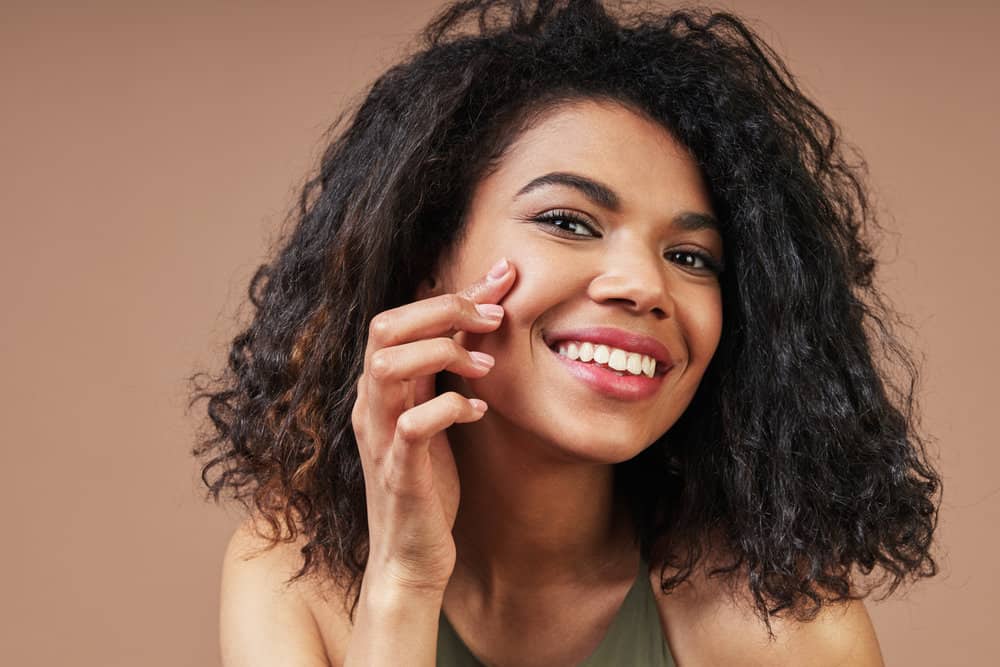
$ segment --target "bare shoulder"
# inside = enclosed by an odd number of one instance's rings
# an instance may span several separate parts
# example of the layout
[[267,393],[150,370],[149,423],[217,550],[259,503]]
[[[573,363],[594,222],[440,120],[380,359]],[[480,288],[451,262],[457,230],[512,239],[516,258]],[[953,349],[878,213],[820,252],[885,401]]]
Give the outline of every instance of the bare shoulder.
[[771,640],[763,623],[755,614],[747,592],[743,598],[736,596],[716,578],[708,578],[703,575],[696,575],[666,596],[659,589],[659,568],[653,568],[650,574],[666,637],[679,667],[695,667],[737,664],[749,667],[787,665],[819,667],[849,666],[854,667],[882,667],[884,663],[874,628],[863,601],[858,600],[825,606],[812,622],[800,622],[784,617],[772,617],[771,622],[775,638]]
[[880,667],[884,665],[876,635],[863,601],[855,600],[825,606],[811,622],[798,622],[790,618],[771,618],[775,639],[770,640],[761,621],[744,605],[723,604],[708,621],[707,628],[711,630],[713,663],[722,664],[767,665],[807,665],[817,667]]
[[[223,664],[227,667],[237,667],[266,664],[294,664],[312,667],[326,667],[343,658],[335,653],[345,648],[350,629],[346,614],[326,613],[321,627],[314,612],[318,597],[305,579],[288,584],[287,580],[298,571],[301,565],[300,550],[302,539],[268,548],[269,543],[254,530],[252,519],[247,519],[234,532],[226,548],[222,567],[220,613],[220,636]],[[327,603],[329,611],[339,608]]]

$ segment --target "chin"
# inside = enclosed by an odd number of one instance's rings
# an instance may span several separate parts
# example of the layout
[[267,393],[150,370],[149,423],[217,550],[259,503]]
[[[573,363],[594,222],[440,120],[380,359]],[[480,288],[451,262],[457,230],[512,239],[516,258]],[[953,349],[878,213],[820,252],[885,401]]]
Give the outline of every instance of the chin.
[[[568,415],[563,419],[549,419],[542,430],[536,431],[541,439],[552,443],[553,447],[572,458],[596,463],[616,464],[633,458],[654,441],[643,429],[636,429],[622,419],[610,419],[597,415],[587,418],[582,418],[577,415]],[[521,428],[530,426],[526,424]]]
[[645,420],[620,412],[583,407],[576,408],[553,392],[536,392],[528,396],[517,390],[521,383],[507,384],[501,381],[505,379],[498,374],[469,382],[476,395],[490,405],[487,415],[505,422],[504,429],[511,438],[550,443],[551,447],[568,459],[608,464],[620,463],[636,456],[668,429],[669,424],[655,425],[649,423],[649,413]]

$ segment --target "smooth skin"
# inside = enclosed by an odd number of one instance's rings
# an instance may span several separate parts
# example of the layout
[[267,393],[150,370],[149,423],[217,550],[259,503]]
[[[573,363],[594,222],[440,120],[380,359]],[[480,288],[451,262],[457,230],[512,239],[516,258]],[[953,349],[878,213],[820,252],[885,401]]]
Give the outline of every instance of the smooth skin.
[[[372,541],[371,569],[395,585],[443,591],[443,611],[472,650],[496,665],[574,665],[599,645],[634,578],[638,557],[625,513],[612,499],[612,464],[632,458],[670,428],[687,407],[718,344],[723,324],[720,283],[708,264],[725,260],[721,236],[710,225],[695,229],[680,223],[689,214],[712,216],[707,189],[694,159],[663,127],[617,104],[586,101],[556,110],[519,138],[496,171],[476,186],[461,244],[439,262],[432,280],[420,286],[415,301],[374,318],[353,418],[366,479]],[[668,597],[659,592],[659,569],[649,573],[665,632],[678,665],[882,665],[877,639],[862,602],[829,607],[811,624],[772,619],[778,639],[772,643],[745,600],[731,600],[718,583],[699,574]],[[351,629],[338,600],[326,600],[309,584],[281,590],[278,582],[297,565],[297,545],[286,545],[250,561],[238,557],[259,543],[246,524],[233,536],[223,570],[222,649],[226,665],[272,664],[260,656],[301,664],[342,664]],[[567,373],[543,339],[548,331],[587,325],[613,326],[655,337],[669,349],[675,365],[654,397],[631,401],[607,398]],[[567,172],[602,184],[616,194],[617,207],[566,184],[549,184],[518,195],[533,178]],[[493,283],[482,276],[502,256],[511,268]],[[477,303],[503,306],[500,320],[476,309]],[[282,623],[288,633],[262,632],[271,623]],[[441,372],[442,395],[434,396],[434,376]],[[578,219],[551,219],[568,212]]]

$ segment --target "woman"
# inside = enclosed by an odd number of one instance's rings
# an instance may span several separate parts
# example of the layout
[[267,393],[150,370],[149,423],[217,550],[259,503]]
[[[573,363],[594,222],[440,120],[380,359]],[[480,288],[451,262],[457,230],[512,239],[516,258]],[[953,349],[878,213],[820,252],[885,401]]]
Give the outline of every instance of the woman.
[[[914,425],[916,366],[889,326],[894,316],[873,282],[876,263],[865,233],[874,222],[860,170],[849,165],[833,123],[802,94],[778,57],[738,17],[690,11],[615,17],[597,2],[469,2],[450,4],[424,31],[425,48],[378,79],[303,191],[291,234],[251,283],[254,321],[234,340],[226,373],[194,394],[206,398],[214,432],[195,448],[212,496],[228,493],[251,511],[227,549],[223,572],[222,639],[225,664],[748,665],[881,665],[877,642],[862,600],[876,585],[935,575],[932,544],[940,483]],[[910,381],[899,389],[889,381],[895,369]]]

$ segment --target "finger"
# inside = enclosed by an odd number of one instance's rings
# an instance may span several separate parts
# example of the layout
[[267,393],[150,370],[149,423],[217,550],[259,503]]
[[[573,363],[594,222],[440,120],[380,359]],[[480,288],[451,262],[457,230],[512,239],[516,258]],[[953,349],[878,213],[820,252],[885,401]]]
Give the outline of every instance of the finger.
[[496,329],[502,320],[503,313],[502,308],[477,310],[476,305],[471,299],[459,293],[449,293],[425,299],[382,312],[373,318],[369,327],[369,336],[366,352],[366,369],[370,367],[371,355],[377,350],[435,336],[448,335],[460,330],[466,330],[478,333],[487,333]]
[[427,298],[379,313],[370,322],[365,357],[365,370],[370,367],[371,355],[375,350],[434,336],[451,335],[458,331],[468,331],[474,333],[487,333],[496,329],[503,317],[503,308],[496,303],[512,285],[515,272],[509,263],[504,260],[496,265],[502,269],[486,276],[476,283],[459,292]]
[[421,473],[428,470],[421,467],[427,459],[430,439],[453,424],[471,422],[480,419],[486,411],[486,403],[478,399],[469,399],[456,392],[447,392],[408,410],[399,417],[387,463],[386,480],[393,492],[426,492],[425,486],[430,480],[420,478]]
[[478,377],[485,375],[496,362],[491,355],[482,352],[466,350],[452,338],[438,337],[380,349],[373,352],[369,374],[380,390],[386,384],[434,374],[446,370],[457,374]]
[[484,304],[496,304],[503,297],[513,284],[513,279],[516,273],[510,262],[505,258],[501,258],[490,270],[485,277],[465,288],[460,293],[469,298],[475,303]]
[[495,358],[483,352],[467,350],[451,337],[437,337],[380,349],[373,353],[367,377],[370,391],[377,399],[372,401],[369,408],[375,433],[390,435],[400,414],[415,404],[427,401],[434,397],[434,375],[445,370],[467,377],[484,377],[495,364]]

